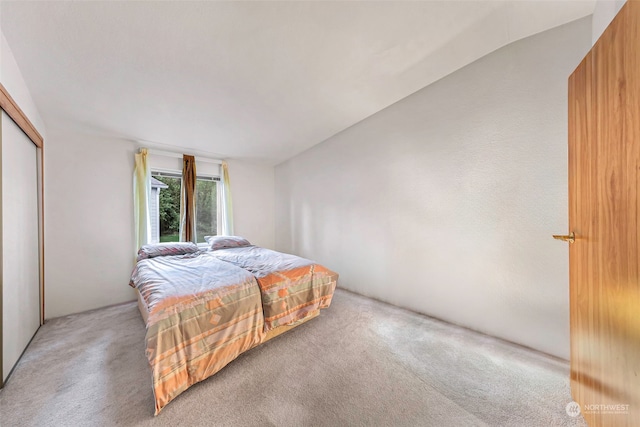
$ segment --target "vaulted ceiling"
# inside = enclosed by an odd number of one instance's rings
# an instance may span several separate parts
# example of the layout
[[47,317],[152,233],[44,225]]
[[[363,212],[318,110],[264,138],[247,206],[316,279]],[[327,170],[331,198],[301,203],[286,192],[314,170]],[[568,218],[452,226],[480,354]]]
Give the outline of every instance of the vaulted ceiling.
[[270,2],[266,1],[196,2],[16,2],[0,1],[0,24],[47,128],[65,127],[126,138],[159,146],[173,146],[231,158],[250,158],[276,164],[320,142],[469,63],[509,43],[593,13],[594,1],[510,1]]

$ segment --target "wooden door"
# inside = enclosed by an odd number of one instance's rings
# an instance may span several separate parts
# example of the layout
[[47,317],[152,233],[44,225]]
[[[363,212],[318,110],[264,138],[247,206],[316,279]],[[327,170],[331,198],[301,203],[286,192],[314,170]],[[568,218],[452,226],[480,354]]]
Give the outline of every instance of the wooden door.
[[629,1],[569,79],[569,224],[577,239],[570,247],[571,389],[574,400],[579,403],[584,417],[590,426],[640,426],[640,282],[639,273],[640,209],[638,195],[640,188],[640,2]]

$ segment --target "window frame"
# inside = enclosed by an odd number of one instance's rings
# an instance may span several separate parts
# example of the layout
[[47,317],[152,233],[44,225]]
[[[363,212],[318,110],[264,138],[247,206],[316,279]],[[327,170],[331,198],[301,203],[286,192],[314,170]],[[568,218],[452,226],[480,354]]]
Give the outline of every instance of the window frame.
[[[220,199],[219,194],[220,189],[221,177],[220,176],[208,175],[207,174],[201,175],[196,173],[196,186],[198,180],[205,181],[210,181],[215,182],[216,194],[216,226],[215,235],[220,235],[220,223],[219,219],[220,215],[220,208],[219,203]],[[196,243],[198,247],[204,249],[209,247],[208,243],[206,242],[197,243],[198,238],[197,231],[197,225],[194,230],[195,232]],[[196,199],[196,211],[195,213],[196,217],[195,219],[197,224],[197,212],[198,208]]]
[[[221,180],[221,176],[210,174],[200,174],[196,173],[196,182],[199,180],[208,181],[212,181],[216,183],[216,212],[217,218],[216,225],[217,223],[216,235],[220,235],[220,223],[219,219],[220,213],[220,198],[219,196]],[[158,176],[162,177],[163,176],[173,178],[177,178],[181,180],[181,186],[182,184],[182,171],[173,169],[158,168],[150,167],[150,177]],[[196,243],[199,248],[206,249],[209,243],[203,242],[201,243]],[[197,210],[197,204],[196,206],[196,212]],[[196,235],[196,241],[197,239],[197,233]]]

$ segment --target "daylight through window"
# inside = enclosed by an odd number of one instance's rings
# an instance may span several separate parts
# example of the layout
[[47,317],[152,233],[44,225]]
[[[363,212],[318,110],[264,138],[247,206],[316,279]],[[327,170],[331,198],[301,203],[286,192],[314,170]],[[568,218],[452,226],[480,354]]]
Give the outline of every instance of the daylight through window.
[[[160,242],[177,242],[181,239],[179,233],[180,223],[180,203],[181,175],[175,174],[152,172],[150,207],[151,233],[151,241],[155,243]],[[217,234],[217,178],[198,176],[196,182],[196,243],[205,243],[204,236]]]
[[217,182],[210,178],[202,178],[198,177],[196,181],[196,235],[197,243],[201,243],[205,242],[204,236],[217,235]]

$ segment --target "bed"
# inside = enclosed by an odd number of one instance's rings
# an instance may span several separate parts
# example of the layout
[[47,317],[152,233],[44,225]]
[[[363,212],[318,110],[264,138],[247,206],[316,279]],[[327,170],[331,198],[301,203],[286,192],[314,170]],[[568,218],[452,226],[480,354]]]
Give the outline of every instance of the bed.
[[213,375],[244,352],[317,316],[320,309],[329,307],[339,275],[312,261],[251,245],[245,239],[231,236],[210,238],[210,249],[202,250],[190,243],[147,245],[141,249],[129,284],[137,290],[139,308],[146,325],[146,355],[150,363],[156,415],[172,400],[192,385]]

